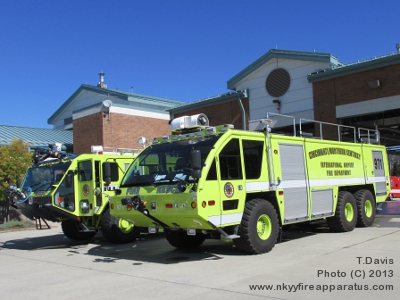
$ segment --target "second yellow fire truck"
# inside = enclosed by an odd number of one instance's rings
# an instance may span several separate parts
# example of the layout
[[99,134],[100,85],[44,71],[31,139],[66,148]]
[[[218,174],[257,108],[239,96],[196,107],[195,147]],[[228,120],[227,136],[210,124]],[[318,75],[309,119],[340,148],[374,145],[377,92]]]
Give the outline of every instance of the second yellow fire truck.
[[99,229],[107,240],[113,243],[127,243],[132,242],[140,235],[140,230],[131,223],[121,219],[117,219],[110,215],[108,196],[111,190],[116,189],[125,171],[134,159],[136,154],[131,151],[121,151],[105,153],[102,146],[92,146],[92,153],[77,155],[71,154],[61,151],[63,145],[56,143],[45,147],[37,148],[33,156],[33,164],[27,171],[20,189],[12,188],[9,192],[10,204],[28,218],[36,221],[37,229],[42,229],[42,221],[49,227],[47,221],[60,222],[64,235],[73,240],[88,240],[95,236]]

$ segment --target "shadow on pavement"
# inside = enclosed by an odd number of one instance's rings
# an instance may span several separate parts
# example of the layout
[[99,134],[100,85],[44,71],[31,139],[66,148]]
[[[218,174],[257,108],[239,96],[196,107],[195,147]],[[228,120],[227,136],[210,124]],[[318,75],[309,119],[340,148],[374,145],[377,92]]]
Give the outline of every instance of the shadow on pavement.
[[80,246],[87,245],[90,243],[97,243],[101,239],[103,239],[101,235],[99,237],[97,236],[91,240],[87,241],[74,241],[67,238],[62,234],[52,235],[39,237],[29,238],[29,237],[21,239],[9,240],[0,245],[0,249],[10,249],[31,251],[51,249],[57,249],[78,247]]
[[[157,239],[146,239],[139,240],[132,244],[125,245],[99,245],[88,250],[88,255],[101,256],[103,259],[95,259],[94,262],[103,262],[107,263],[119,260],[125,260],[132,261],[132,265],[141,265],[148,262],[163,264],[172,264],[206,260],[211,261],[224,259],[225,256],[248,256],[250,255],[237,250],[232,241],[212,240],[206,240],[199,248],[186,251],[177,249],[170,245],[161,234]],[[289,242],[293,240],[302,238],[327,231],[327,229],[312,225],[307,227],[307,230],[294,228],[289,231],[284,230],[281,242]]]
[[[78,255],[91,257],[93,263],[115,263],[120,260],[131,261],[133,266],[147,263],[172,264],[208,260],[215,261],[223,259],[227,256],[250,256],[241,252],[236,249],[232,241],[227,242],[220,240],[206,240],[201,247],[190,251],[179,250],[170,245],[164,237],[163,233],[151,234],[142,234],[138,240],[132,243],[126,244],[113,244],[106,241],[99,232],[92,240],[79,242],[71,240],[60,234],[38,237],[9,240],[0,245],[0,251],[6,249],[12,249],[30,251],[44,251],[54,249],[66,250],[66,256],[71,257]],[[331,234],[325,222],[314,222],[284,227],[282,235],[281,243],[290,243],[291,241],[307,237],[318,234]],[[379,215],[376,219],[375,223],[372,227],[396,227],[400,228],[400,218],[393,220],[393,216],[385,216]]]
[[[42,251],[58,249],[61,250],[66,250],[66,256],[83,255],[93,256],[93,263],[114,263],[120,260],[131,260],[133,265],[140,265],[146,262],[151,262],[165,264],[173,264],[192,261],[213,260],[219,260],[224,258],[224,256],[244,256],[248,255],[237,250],[232,241],[212,240],[206,240],[201,247],[188,251],[179,250],[170,245],[164,237],[163,233],[153,234],[142,234],[138,240],[132,243],[126,244],[114,244],[107,242],[99,232],[93,239],[86,241],[74,241],[67,238],[62,234],[58,234],[38,237],[7,240],[0,245],[0,250],[9,249],[27,251]],[[306,237],[321,232],[319,229],[310,229],[306,231],[292,230],[283,232],[282,242],[289,242],[292,240]]]

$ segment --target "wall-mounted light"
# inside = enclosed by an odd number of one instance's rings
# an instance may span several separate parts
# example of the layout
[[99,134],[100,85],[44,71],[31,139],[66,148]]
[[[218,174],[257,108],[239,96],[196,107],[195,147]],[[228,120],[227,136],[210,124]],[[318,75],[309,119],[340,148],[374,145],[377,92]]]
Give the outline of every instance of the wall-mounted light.
[[369,81],[368,83],[368,87],[372,89],[380,87],[380,81],[378,78],[377,80]]
[[273,103],[276,104],[277,104],[277,110],[279,111],[281,107],[281,101],[277,99],[273,100]]
[[107,99],[102,102],[103,106],[107,108],[107,112],[104,112],[103,115],[104,119],[107,115],[108,117],[108,122],[110,119],[110,108],[112,105],[112,101],[109,99]]

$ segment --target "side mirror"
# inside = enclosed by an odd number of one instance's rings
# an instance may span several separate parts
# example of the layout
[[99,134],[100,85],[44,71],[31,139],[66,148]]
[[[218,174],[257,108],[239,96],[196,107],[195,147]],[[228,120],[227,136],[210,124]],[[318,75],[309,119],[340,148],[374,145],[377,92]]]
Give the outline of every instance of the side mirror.
[[93,194],[96,196],[101,195],[101,189],[98,187],[94,189]]
[[202,166],[201,159],[201,154],[200,150],[193,150],[191,153],[191,161],[192,171],[191,176],[194,178],[200,178],[201,176],[201,170]]
[[103,162],[103,170],[105,182],[106,184],[110,184],[111,182],[111,166],[109,162],[105,162],[104,164]]

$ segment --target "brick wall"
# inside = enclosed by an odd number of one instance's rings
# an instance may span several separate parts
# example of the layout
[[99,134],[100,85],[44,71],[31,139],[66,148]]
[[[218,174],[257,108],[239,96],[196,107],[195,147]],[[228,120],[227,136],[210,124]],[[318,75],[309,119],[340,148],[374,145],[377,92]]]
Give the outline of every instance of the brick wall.
[[[335,106],[340,105],[354,103],[379,98],[397,95],[400,95],[400,64],[384,67],[357,73],[313,83],[314,111],[315,120],[337,123],[339,123],[335,116]],[[377,88],[372,89],[368,87],[368,82],[372,81],[379,79],[381,86]]]
[[[233,100],[233,101],[215,105],[205,107],[199,109],[189,110],[183,113],[175,114],[174,118],[187,115],[193,115],[203,113],[209,118],[210,126],[215,126],[223,124],[233,124],[236,129],[242,129],[242,111],[237,100]],[[249,107],[249,102],[248,98],[242,99],[242,101],[246,114],[246,129],[249,119],[249,113],[248,115]]]
[[103,145],[103,113],[97,113],[79,119],[73,120],[73,147],[74,153],[78,154],[85,153],[90,153],[92,145]]
[[170,134],[169,120],[164,120],[152,118],[119,114],[110,114],[110,122],[106,118],[103,124],[103,128],[104,136],[103,140],[104,146],[111,146],[121,148],[135,148],[139,149],[144,147],[138,144],[138,137],[143,136],[150,141],[155,137]]
[[[337,124],[341,122],[336,117],[336,106],[341,105],[360,102],[360,107],[363,101],[392,96],[400,94],[400,64],[398,64],[348,75],[313,83],[314,115],[315,120]],[[337,129],[331,126],[323,129],[324,138],[337,140]],[[377,88],[369,88],[368,82],[379,79],[381,85]]]
[[165,135],[170,133],[168,120],[163,120],[151,118],[112,113],[104,118],[102,112],[80,118],[73,121],[74,135],[73,133],[74,145],[74,153],[90,153],[92,145],[101,145],[105,147],[122,148],[129,148],[140,149],[144,147],[138,144],[138,137],[143,136],[150,140],[157,136]]
[[[101,145],[105,147],[142,149],[140,148],[144,147],[138,144],[138,138],[143,135],[150,141],[155,137],[170,134],[169,120],[164,120],[151,118],[112,113],[104,118],[102,112],[98,113],[73,120],[73,125],[74,153],[78,154],[83,153],[90,153],[92,145]],[[175,118],[186,115],[192,115],[202,113],[206,114],[209,119],[211,126],[226,124],[233,124],[236,129],[242,129],[242,112],[237,100],[210,106],[194,110],[189,110],[184,113],[176,114]],[[241,99],[246,112],[246,127],[248,122],[248,117],[249,103],[248,99]]]

